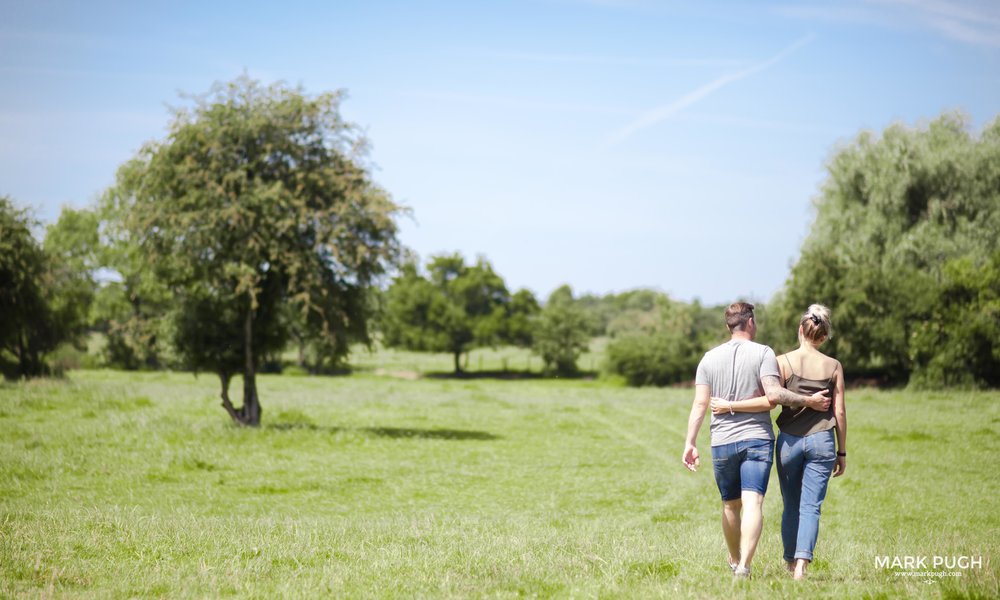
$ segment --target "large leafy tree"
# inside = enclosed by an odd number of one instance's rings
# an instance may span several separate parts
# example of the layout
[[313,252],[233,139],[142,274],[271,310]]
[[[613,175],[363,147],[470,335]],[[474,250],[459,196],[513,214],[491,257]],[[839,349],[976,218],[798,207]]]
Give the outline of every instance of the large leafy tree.
[[[398,254],[396,216],[400,208],[372,181],[364,163],[364,139],[340,115],[341,92],[312,95],[278,84],[266,86],[245,77],[217,86],[190,107],[177,110],[165,140],[145,144],[134,159],[122,166],[107,199],[128,238],[138,248],[145,267],[170,288],[175,310],[174,345],[182,360],[192,368],[214,371],[220,378],[223,406],[236,423],[258,425],[262,414],[255,379],[261,357],[281,349],[289,336],[283,308],[290,305],[318,337],[353,336],[367,340],[365,293]],[[236,409],[227,394],[231,377],[239,372],[243,378],[243,405]]]
[[504,342],[527,343],[529,336],[525,330],[524,316],[538,309],[529,292],[515,294],[517,302],[513,303],[504,281],[484,258],[469,266],[460,254],[433,256],[428,263],[426,278],[420,271],[415,260],[404,265],[386,293],[383,324],[383,342],[388,346],[418,351],[447,352],[453,355],[455,372],[462,372],[461,355],[476,347],[496,345]]
[[[974,315],[973,307],[995,306],[988,294],[969,291],[969,281],[989,281],[991,261],[999,249],[997,233],[1000,229],[1000,119],[991,123],[977,136],[959,115],[947,114],[920,128],[893,125],[879,135],[867,131],[834,155],[828,166],[829,175],[816,202],[817,217],[772,316],[792,343],[799,315],[812,302],[821,302],[833,308],[835,333],[828,349],[840,359],[848,372],[875,376],[894,381],[941,385],[959,381],[988,383],[990,379],[981,374],[957,377],[948,374],[949,369],[962,370],[981,363],[983,347],[961,332],[957,315]],[[979,339],[991,328],[984,324],[972,338]],[[995,309],[985,317],[996,320]],[[920,369],[930,369],[912,380]]]

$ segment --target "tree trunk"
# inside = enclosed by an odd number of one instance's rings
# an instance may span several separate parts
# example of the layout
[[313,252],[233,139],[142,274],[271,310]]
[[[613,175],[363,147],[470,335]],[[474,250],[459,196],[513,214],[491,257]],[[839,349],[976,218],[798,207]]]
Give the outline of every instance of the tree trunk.
[[18,331],[18,366],[22,380],[27,378],[26,352],[23,331]]
[[41,354],[30,338],[29,340],[22,329],[18,335],[19,367],[22,380],[41,376],[44,372],[43,364]]
[[220,379],[221,385],[221,390],[222,406],[227,412],[236,424],[240,425],[244,424],[241,419],[240,412],[235,409],[230,400],[228,392],[231,378],[231,373],[221,371],[217,373]]
[[462,373],[462,369],[460,359],[461,355],[461,351],[456,351],[453,353],[454,359],[454,365],[455,373],[458,374]]
[[251,300],[245,320],[244,331],[245,343],[244,390],[243,406],[240,410],[243,424],[251,426],[260,426],[261,410],[257,393],[255,377],[255,365],[252,342],[253,326],[253,308]]

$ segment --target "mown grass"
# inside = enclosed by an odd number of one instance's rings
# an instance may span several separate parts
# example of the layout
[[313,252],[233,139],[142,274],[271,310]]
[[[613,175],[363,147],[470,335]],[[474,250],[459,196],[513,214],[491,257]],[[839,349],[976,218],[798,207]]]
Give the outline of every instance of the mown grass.
[[[262,376],[264,426],[257,430],[234,428],[219,405],[215,379],[184,374],[82,371],[63,381],[38,381],[0,386],[0,596],[161,597],[733,597],[994,597],[998,594],[1000,393],[850,392],[851,434],[848,474],[831,485],[811,579],[797,584],[786,577],[781,560],[779,528],[780,496],[774,476],[765,506],[766,524],[752,582],[733,583],[725,567],[717,495],[710,468],[688,474],[679,461],[691,390],[627,389],[592,381],[445,379],[403,380],[366,374],[332,378]],[[988,564],[956,578],[908,578],[875,566],[875,556],[981,555]],[[707,426],[700,447],[707,454]]]

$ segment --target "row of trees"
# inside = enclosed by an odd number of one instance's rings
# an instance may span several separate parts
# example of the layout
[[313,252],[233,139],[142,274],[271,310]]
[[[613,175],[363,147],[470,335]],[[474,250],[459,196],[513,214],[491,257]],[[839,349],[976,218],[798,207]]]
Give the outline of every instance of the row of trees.
[[[0,354],[7,376],[32,376],[45,373],[44,356],[61,343],[83,343],[85,331],[103,331],[107,364],[130,369],[171,367],[213,372],[219,377],[222,405],[236,423],[259,424],[261,409],[255,381],[257,371],[291,344],[316,372],[337,366],[353,343],[370,344],[375,313],[381,309],[380,332],[386,345],[452,353],[459,371],[462,354],[477,346],[507,344],[533,347],[552,372],[573,373],[594,328],[566,286],[553,293],[543,308],[527,289],[512,294],[484,258],[470,266],[458,255],[433,257],[423,276],[415,260],[401,260],[395,219],[402,210],[371,179],[364,162],[365,141],[339,114],[340,93],[306,96],[303,91],[241,79],[214,89],[174,115],[166,139],[148,143],[118,171],[116,181],[93,210],[65,209],[39,245],[31,231],[39,226],[5,197],[1,205],[0,238],[3,242]],[[229,394],[230,381],[239,373],[243,382],[243,404],[236,408]],[[385,291],[377,285],[387,270],[400,264],[399,275]]]
[[[824,349],[841,360],[850,378],[927,387],[953,386],[1000,387],[1000,216],[1000,119],[974,134],[962,115],[946,114],[922,127],[891,126],[880,135],[867,131],[835,152],[828,164],[829,175],[815,201],[816,218],[783,290],[766,304],[758,302],[758,318],[764,322],[759,339],[783,352],[795,347],[798,322],[805,307],[817,301],[833,308],[836,333]],[[703,352],[726,336],[721,321],[722,307],[680,302],[650,290],[576,298],[563,289],[546,302],[548,318],[527,329],[536,336],[535,347],[560,348],[570,360],[575,342],[569,332],[608,337],[606,369],[637,385],[688,382]],[[456,340],[477,339],[483,344],[524,340],[524,333],[500,323],[526,323],[518,311],[529,304],[497,299],[497,311],[480,304],[481,323],[447,343],[429,342],[435,333],[450,330],[442,321],[411,332],[420,342],[402,342],[409,348],[457,352]],[[413,312],[398,311],[397,287],[417,276],[412,266],[390,290],[389,313],[413,317]],[[449,280],[456,258],[430,264],[431,280]],[[546,364],[569,366],[552,357]],[[560,326],[564,337],[550,333]]]
[[590,339],[582,310],[574,305],[572,292],[568,286],[556,289],[542,310],[532,291],[521,289],[511,295],[502,279],[484,257],[468,266],[461,254],[435,256],[427,263],[425,276],[414,259],[405,263],[385,294],[380,328],[384,345],[417,351],[446,352],[453,355],[455,372],[462,372],[461,357],[474,347],[508,345],[531,347],[542,358],[547,370],[561,374],[571,374],[577,371],[576,360],[588,346]]
[[[66,210],[37,243],[38,224],[8,198],[0,198],[0,363],[6,376],[32,376],[45,372],[44,357],[63,341],[79,342],[86,330],[105,333],[107,362],[125,368],[179,367],[216,373],[223,405],[236,423],[257,424],[261,413],[254,375],[288,347],[297,348],[301,362],[318,373],[340,365],[352,344],[370,342],[376,329],[386,345],[421,351],[449,352],[460,372],[462,355],[474,347],[507,344],[533,348],[551,372],[570,373],[592,337],[608,337],[606,369],[637,385],[688,382],[702,353],[725,337],[720,308],[680,302],[650,290],[575,298],[567,286],[554,291],[543,305],[527,289],[511,292],[484,257],[469,265],[460,255],[436,255],[423,265],[403,252],[396,236],[400,209],[372,179],[365,162],[365,140],[339,113],[340,93],[309,96],[299,90],[242,79],[217,87],[174,115],[166,139],[147,144],[118,171],[116,181],[93,210]],[[837,334],[827,349],[844,363],[847,374],[922,385],[1000,386],[1000,245],[1000,120],[975,136],[960,117],[949,114],[920,129],[892,126],[880,136],[866,133],[833,155],[810,235],[782,293],[757,311],[766,321],[761,340],[785,351],[795,345],[796,322],[804,307],[816,301],[832,306]],[[236,408],[229,395],[230,380],[239,373],[243,381],[243,406]],[[390,283],[384,278],[391,269],[399,273]]]
[[[798,322],[805,307],[817,301],[833,307],[836,334],[824,349],[841,360],[850,378],[923,387],[1000,387],[1000,156],[1000,121],[995,121],[976,135],[960,115],[947,114],[919,129],[896,124],[879,135],[867,131],[835,153],[828,166],[829,176],[815,202],[816,218],[783,290],[766,304],[758,302],[759,340],[782,352],[795,347]],[[646,290],[616,297],[581,297],[597,333],[602,325],[609,338],[608,368],[635,384],[661,384],[688,380],[703,350],[718,342],[720,308],[681,303]]]

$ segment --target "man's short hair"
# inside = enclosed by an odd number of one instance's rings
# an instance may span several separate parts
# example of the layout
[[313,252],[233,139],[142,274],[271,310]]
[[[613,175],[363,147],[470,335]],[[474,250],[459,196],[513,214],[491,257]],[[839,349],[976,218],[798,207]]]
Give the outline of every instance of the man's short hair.
[[747,302],[735,302],[728,307],[725,312],[725,317],[727,326],[730,331],[744,331],[750,319],[754,317],[754,305]]

